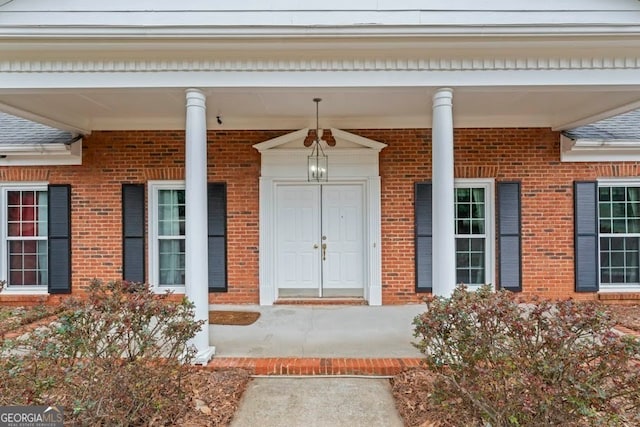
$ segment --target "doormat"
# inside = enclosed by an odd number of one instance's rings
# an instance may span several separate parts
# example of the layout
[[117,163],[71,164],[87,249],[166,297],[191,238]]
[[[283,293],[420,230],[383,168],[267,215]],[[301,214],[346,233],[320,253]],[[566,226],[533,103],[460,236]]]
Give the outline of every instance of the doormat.
[[244,326],[253,324],[260,316],[260,312],[215,310],[209,312],[209,324],[226,325],[235,325]]

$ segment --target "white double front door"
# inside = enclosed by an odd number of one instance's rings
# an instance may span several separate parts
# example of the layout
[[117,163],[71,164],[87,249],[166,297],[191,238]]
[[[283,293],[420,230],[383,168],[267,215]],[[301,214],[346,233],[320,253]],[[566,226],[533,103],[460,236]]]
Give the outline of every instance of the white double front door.
[[276,284],[280,298],[293,297],[362,297],[364,288],[364,238],[363,186],[356,184],[293,184],[289,185],[278,185],[276,190],[275,273]]

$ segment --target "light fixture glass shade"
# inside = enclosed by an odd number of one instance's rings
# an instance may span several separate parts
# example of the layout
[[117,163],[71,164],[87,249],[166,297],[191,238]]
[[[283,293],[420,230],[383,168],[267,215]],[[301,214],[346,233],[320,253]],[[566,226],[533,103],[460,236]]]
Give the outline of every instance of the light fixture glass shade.
[[[312,155],[308,156],[308,181],[323,182],[328,181],[328,157],[315,145]],[[317,141],[315,144],[319,144]]]

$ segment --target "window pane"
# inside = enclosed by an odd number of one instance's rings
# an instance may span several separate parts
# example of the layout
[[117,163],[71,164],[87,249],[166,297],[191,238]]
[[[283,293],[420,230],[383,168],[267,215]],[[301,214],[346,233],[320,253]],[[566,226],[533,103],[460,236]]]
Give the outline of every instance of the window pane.
[[612,187],[611,192],[611,199],[614,201],[624,201],[626,197],[626,191],[624,187]]
[[485,283],[485,238],[476,238],[472,239],[466,238],[456,238],[456,273],[457,281],[470,285],[480,285]]
[[465,218],[469,218],[471,217],[470,206],[467,204],[457,204],[456,212],[457,218],[461,219]]
[[600,187],[599,190],[599,201],[610,201],[611,199],[611,194],[610,187]]
[[470,242],[469,239],[461,238],[457,239],[456,240],[456,251],[468,251]]
[[467,203],[471,201],[470,196],[471,190],[467,188],[458,188],[454,191],[456,191],[456,200],[459,202],[463,202]]
[[613,233],[626,233],[626,221],[623,219],[614,219],[613,222]]
[[184,194],[184,190],[158,190],[158,236],[185,236],[185,217]]
[[456,234],[471,234],[470,221],[468,220],[460,220],[456,221]]
[[456,283],[458,284],[462,283],[467,285],[472,283],[471,282],[470,271],[467,269],[457,269],[456,272]]
[[163,239],[159,241],[159,285],[185,285],[185,239]]
[[484,253],[484,249],[485,243],[484,239],[474,238],[476,239],[470,239],[471,243],[471,250],[476,252],[480,252]]
[[484,234],[484,224],[485,226],[484,220],[473,220],[472,223],[472,227],[471,234]]
[[47,244],[46,240],[10,240],[8,245],[9,265],[9,286],[43,286],[48,284],[48,269]]
[[601,284],[637,284],[640,276],[640,243],[638,237],[610,237],[600,239],[600,276]]
[[484,204],[484,188],[476,188],[472,189],[472,201],[476,203]]

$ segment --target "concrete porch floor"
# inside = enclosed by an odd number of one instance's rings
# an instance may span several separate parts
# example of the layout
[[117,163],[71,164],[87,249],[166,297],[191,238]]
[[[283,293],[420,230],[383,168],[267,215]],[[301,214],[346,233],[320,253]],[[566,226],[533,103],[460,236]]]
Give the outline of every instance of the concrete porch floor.
[[245,326],[209,325],[210,344],[216,347],[216,355],[207,367],[213,369],[240,367],[259,375],[377,375],[392,376],[409,367],[419,365],[422,354],[412,345],[413,339],[412,319],[425,310],[426,305],[413,305],[372,307],[368,306],[284,305],[265,306],[249,305],[211,305],[210,310],[237,310],[258,311],[262,314],[254,324]]

